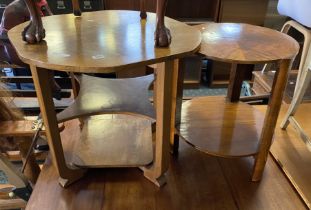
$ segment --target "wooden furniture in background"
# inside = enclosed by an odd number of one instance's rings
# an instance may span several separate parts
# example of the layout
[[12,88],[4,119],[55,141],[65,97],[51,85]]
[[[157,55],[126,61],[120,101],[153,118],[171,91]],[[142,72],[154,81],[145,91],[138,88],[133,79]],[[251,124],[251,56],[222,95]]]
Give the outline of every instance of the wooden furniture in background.
[[[205,153],[222,157],[232,157],[255,156],[255,162],[252,175],[252,181],[258,181],[261,179],[273,137],[273,135],[285,88],[288,72],[290,69],[292,61],[298,53],[299,47],[298,43],[289,36],[273,30],[261,27],[246,24],[222,23],[212,23],[196,26],[202,33],[202,43],[199,53],[210,59],[231,63],[232,66],[227,97],[226,99],[215,97],[216,98],[202,97],[193,99],[183,104],[181,122],[179,128],[179,132],[182,138],[188,143],[197,149]],[[274,83],[268,109],[264,117],[257,111],[252,106],[239,102],[241,88],[244,74],[248,69],[249,65],[260,63],[276,62],[277,60],[280,64],[280,68],[277,72]],[[262,128],[261,132],[258,131]]]
[[[0,98],[1,106],[0,137],[1,148],[0,159],[0,169],[5,175],[10,185],[5,188],[0,184],[0,209],[25,208],[25,202],[29,200],[32,190],[32,188],[30,183],[35,184],[39,175],[40,170],[31,147],[32,147],[31,141],[36,132],[37,125],[36,127],[35,121],[23,120],[23,115],[10,109],[8,102],[2,97]],[[6,149],[10,148],[18,148],[24,166],[22,172],[12,164],[7,156]],[[11,147],[6,147],[5,141],[10,138],[13,142]],[[9,193],[15,193],[16,198],[9,197]]]
[[267,9],[269,1],[270,0],[221,0],[218,21],[221,22],[247,23],[255,25],[258,25],[263,26],[266,16]]
[[[54,165],[59,173],[61,186],[66,186],[78,180],[85,174],[87,166],[79,167],[69,158],[65,159],[65,153],[78,158],[80,154],[74,154],[73,149],[64,151],[61,143],[61,139],[57,128],[58,120],[54,112],[54,106],[46,80],[48,76],[48,69],[85,73],[106,73],[124,71],[128,68],[140,67],[158,63],[156,72],[155,89],[156,122],[155,137],[155,150],[152,165],[141,165],[145,176],[156,184],[161,185],[165,182],[164,175],[168,168],[169,148],[169,141],[173,138],[174,126],[176,85],[178,74],[178,63],[174,59],[185,57],[196,52],[200,46],[201,36],[198,31],[185,24],[168,18],[166,22],[174,38],[169,48],[155,48],[152,34],[156,26],[155,21],[157,15],[149,13],[147,20],[140,21],[139,12],[129,11],[99,11],[101,12],[84,13],[80,19],[70,15],[61,15],[44,18],[44,23],[47,33],[46,40],[36,45],[28,45],[20,39],[20,34],[27,23],[18,26],[9,31],[9,38],[21,59],[30,65],[32,72],[43,118]],[[81,107],[93,110],[103,102],[106,98],[89,98],[87,96],[82,98]],[[102,109],[99,113],[120,113],[124,112],[121,105],[112,109]],[[106,86],[107,94],[112,94],[112,99],[117,98],[118,89],[108,91],[110,87]],[[105,105],[113,104],[119,100],[108,100]],[[100,157],[90,151],[89,155],[95,159]],[[126,89],[120,81],[120,89]],[[130,129],[124,132],[131,133],[135,131]],[[81,116],[77,113],[72,113],[76,116]],[[88,125],[82,128],[87,129]],[[113,138],[113,132],[110,137]]]
[[[39,114],[39,106],[37,96],[35,90],[27,89],[29,90],[15,88],[10,90],[13,97],[13,101],[16,106],[17,107],[25,112],[31,114],[31,115],[35,114],[35,115]],[[73,100],[71,97],[71,92],[72,92],[70,88],[72,88],[71,84],[70,77],[63,77],[55,76],[55,80],[60,86],[62,88],[61,93],[62,99],[58,100],[54,99],[55,109],[58,111],[60,111],[67,107],[71,104]],[[33,80],[31,76],[9,76],[1,75],[0,78],[2,82],[8,83],[12,83],[17,85],[22,83],[25,84],[32,84]],[[5,68],[20,68],[19,66],[8,64],[4,64],[0,67]],[[2,92],[0,89],[0,97],[5,97],[7,96],[6,92]]]

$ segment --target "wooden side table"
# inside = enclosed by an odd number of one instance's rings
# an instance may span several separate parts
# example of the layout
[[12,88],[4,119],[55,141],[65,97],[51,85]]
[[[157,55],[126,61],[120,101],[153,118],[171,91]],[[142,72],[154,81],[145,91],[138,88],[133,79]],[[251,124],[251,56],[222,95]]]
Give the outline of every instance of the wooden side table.
[[[116,167],[142,167],[145,177],[159,186],[165,182],[164,175],[168,168],[169,144],[174,135],[176,94],[178,74],[178,63],[176,59],[193,54],[199,49],[201,38],[200,32],[187,25],[166,17],[166,23],[171,32],[173,39],[169,48],[154,48],[155,14],[149,13],[147,20],[140,20],[139,12],[129,11],[100,11],[96,12],[85,13],[80,17],[75,17],[71,14],[47,17],[42,20],[47,32],[45,41],[35,45],[29,45],[21,40],[20,35],[27,23],[18,26],[9,31],[9,37],[19,56],[24,62],[30,65],[32,73],[49,144],[53,163],[59,173],[61,186],[65,187],[79,179],[85,174],[87,168]],[[87,76],[83,76],[80,94],[74,104],[56,116],[49,84],[48,69],[82,73],[108,73],[122,71],[128,69],[157,63],[158,67],[155,76],[155,95],[156,113],[152,107],[147,96],[148,85],[154,80],[150,76],[126,80],[115,80],[91,79]],[[57,128],[58,123],[72,119],[85,117],[81,137],[72,146],[64,151],[60,135]],[[154,155],[151,138],[151,118],[155,118],[156,123]],[[129,115],[123,115],[116,117],[97,114],[118,113],[128,114],[129,112],[150,117],[145,118]]]
[[[215,23],[200,25],[195,27],[202,31],[202,45],[199,53],[204,55],[210,59],[231,63],[232,67],[230,77],[230,82],[226,99],[221,97],[206,97],[196,98],[183,104],[182,111],[181,122],[179,128],[181,137],[188,143],[197,149],[205,153],[216,156],[229,158],[236,157],[255,156],[255,163],[252,176],[252,181],[259,181],[262,175],[272,141],[275,127],[280,108],[289,70],[293,60],[298,52],[299,46],[297,42],[289,36],[273,30],[261,27],[245,24]],[[274,62],[279,61],[280,67],[276,74],[267,112],[265,116],[251,106],[239,101],[244,72],[249,65],[253,64]]]

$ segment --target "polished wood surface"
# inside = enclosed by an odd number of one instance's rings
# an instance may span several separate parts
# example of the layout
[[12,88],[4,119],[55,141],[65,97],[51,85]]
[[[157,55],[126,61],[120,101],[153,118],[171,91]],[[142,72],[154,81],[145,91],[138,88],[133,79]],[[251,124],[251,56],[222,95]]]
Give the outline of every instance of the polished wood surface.
[[152,134],[151,126],[152,121],[141,117],[126,115],[99,115],[85,119],[81,133],[81,139],[74,142],[71,158],[68,164],[75,165],[79,167],[93,168],[114,167],[130,167],[145,166],[149,164],[153,161]]
[[261,112],[249,105],[241,102],[235,103],[226,102],[225,98],[221,96],[211,96],[209,97],[198,97],[184,103],[182,111],[181,122],[179,128],[179,133],[186,142],[197,149],[205,153],[222,157],[238,157],[256,155],[258,151],[258,148],[260,133],[263,123],[264,117]]
[[0,209],[24,209],[26,206],[26,202],[24,200],[20,199],[9,199],[11,200],[5,199],[0,199]]
[[[58,175],[49,158],[44,165],[36,186],[26,208],[28,210],[35,210],[39,209],[50,210],[60,209],[65,210],[100,210],[104,209],[121,210],[127,209],[132,210],[200,210],[213,209],[236,210],[240,209],[249,210],[270,210],[289,209],[302,210],[306,208],[278,167],[269,156],[266,169],[264,173],[265,177],[260,184],[249,182],[249,172],[252,166],[253,158],[227,159],[206,156],[181,141],[179,157],[169,156],[170,167],[167,173],[167,184],[160,190],[141,176],[139,169],[94,169],[89,171],[85,178],[77,182],[68,189],[60,187],[58,181]],[[66,129],[62,134],[63,143],[65,152],[69,150],[81,134],[78,120],[66,122]]]
[[155,119],[155,112],[154,108],[150,102],[148,94],[149,87],[154,81],[154,74],[136,78],[120,79],[114,79],[100,78],[91,76],[83,75],[80,78],[80,90],[78,95],[73,104],[57,115],[58,121],[61,122],[80,117],[104,113],[134,113],[144,115],[149,117]]
[[258,181],[262,178],[263,172],[267,159],[268,154],[273,141],[274,133],[277,121],[283,98],[286,85],[286,81],[287,81],[290,69],[294,58],[290,59],[281,60],[279,69],[276,71],[276,75],[273,84],[271,94],[269,101],[267,110],[265,114],[264,125],[261,134],[260,139],[260,143],[258,149],[258,155],[256,156],[255,163],[253,170],[252,181]]
[[130,11],[97,11],[99,12],[83,13],[81,18],[76,18],[72,15],[61,15],[46,17],[42,18],[47,31],[45,41],[35,45],[31,45],[27,44],[21,40],[20,35],[23,29],[27,23],[18,26],[9,31],[9,37],[19,56],[26,63],[39,67],[56,70],[64,71],[96,73],[105,73],[118,71],[125,68],[162,62],[169,58],[177,58],[185,56],[197,51],[201,41],[201,37],[200,32],[185,24],[169,18],[165,21],[171,32],[173,38],[170,47],[166,48],[155,48],[154,44],[155,14],[149,13],[146,20],[141,21],[138,12]]
[[[157,64],[155,86],[156,121],[155,140],[155,148],[153,161],[151,165],[147,167],[143,167],[144,176],[158,186],[164,185],[166,181],[165,176],[165,172],[168,170],[170,145],[171,139],[174,135],[173,125],[175,124],[174,113],[175,113],[176,91],[172,91],[177,85],[178,64],[177,60],[170,60],[163,63]],[[54,106],[49,85],[46,81],[49,76],[49,72],[43,69],[38,68],[35,66],[31,66],[32,74],[37,93],[42,115],[46,128],[46,132],[54,164],[58,171],[60,178],[60,184],[64,187],[66,187],[78,180],[84,175],[86,171],[71,164],[67,164],[66,155],[63,150],[63,147],[61,143],[61,138],[57,129],[57,118],[52,110],[54,110]]]
[[[209,58],[230,63],[232,67],[230,82],[227,98],[228,102],[234,102],[228,107],[237,105],[239,100],[242,83],[242,74],[250,64],[271,62],[278,61],[279,65],[273,84],[271,96],[269,100],[269,105],[266,113],[264,119],[261,133],[251,134],[253,140],[259,135],[257,144],[251,148],[242,148],[246,145],[243,143],[238,146],[232,144],[232,129],[224,127],[217,137],[221,140],[213,146],[209,145],[204,148],[205,141],[202,137],[208,134],[209,130],[203,129],[199,135],[196,135],[206,120],[200,120],[207,110],[198,108],[204,105],[194,103],[191,108],[198,111],[191,113],[191,111],[186,112],[184,131],[182,137],[196,148],[204,151],[209,154],[225,157],[235,157],[255,155],[255,161],[251,181],[260,181],[262,177],[272,142],[277,119],[281,105],[289,70],[292,66],[292,62],[297,54],[299,49],[298,43],[293,39],[288,36],[272,30],[256,26],[241,24],[225,24],[209,23],[211,24],[200,25],[203,38],[200,53]],[[227,106],[222,108],[228,109],[224,111],[223,124],[226,125],[226,119],[230,124],[233,120],[225,118],[231,116],[235,119],[235,113],[230,111]],[[246,134],[255,130],[257,123],[250,123],[248,127],[240,127],[240,133]],[[243,149],[230,154],[232,146]],[[192,118],[201,123],[190,123],[186,120]],[[249,111],[240,112],[239,117],[248,115]],[[215,105],[213,110],[207,112],[214,113],[219,108]],[[188,135],[188,131],[193,129],[192,136]],[[239,141],[244,140],[244,138],[238,137]],[[231,135],[226,136],[227,132]],[[203,99],[209,97],[201,97]]]
[[[22,35],[23,40],[28,43],[33,44],[41,42],[45,37],[45,30],[43,26],[41,17],[44,12],[42,10],[43,6],[46,10],[50,11],[50,10],[45,0],[42,6],[42,2],[38,2],[34,0],[24,0],[30,14],[30,20],[29,25],[24,28]],[[168,47],[171,42],[171,36],[170,32],[168,28],[166,28],[164,18],[165,20],[165,13],[168,0],[156,0],[156,23],[155,36],[154,40],[155,42],[155,46],[160,47]],[[81,12],[78,0],[72,0],[72,3],[75,16],[81,16]],[[145,4],[145,0],[140,0],[140,7],[141,11],[140,18],[146,18],[146,14],[144,6]]]
[[[151,36],[155,28],[155,14],[148,14],[147,20],[141,20],[135,11],[100,11],[98,12],[84,13],[81,18],[75,18],[71,15],[63,15],[44,18],[44,23],[48,31],[46,40],[36,45],[26,44],[19,39],[19,34],[25,25],[20,25],[11,30],[9,36],[21,59],[30,65],[43,120],[45,124],[47,137],[54,164],[60,176],[60,183],[64,188],[75,182],[85,174],[86,170],[69,164],[66,160],[57,126],[58,120],[54,113],[55,108],[48,83],[49,73],[47,69],[76,72],[95,73],[115,72],[134,67],[140,68],[149,64],[157,63],[155,86],[156,121],[154,158],[151,165],[143,168],[144,176],[158,186],[162,186],[165,182],[165,174],[169,166],[169,155],[171,139],[174,133],[172,126],[175,122],[174,116],[177,91],[173,91],[177,83],[178,63],[175,59],[184,57],[195,52],[199,49],[201,38],[200,32],[187,25],[171,19],[166,19],[166,23],[174,36],[172,43],[169,48],[155,48],[154,41]],[[158,1],[158,8],[162,2],[166,1]]]
[[[285,130],[281,130],[280,126],[283,119],[289,106],[288,104],[283,104],[281,110],[277,125],[275,132],[275,137],[270,152],[276,160],[280,167],[286,175],[309,208],[311,208],[311,183],[310,179],[311,173],[311,168],[309,167],[311,163],[311,150],[310,145],[306,145],[301,138],[295,129],[295,127],[291,125]],[[295,117],[300,124],[308,135],[311,136],[311,127],[309,126],[311,122],[311,115],[310,111],[311,105],[310,103],[302,103],[299,107]],[[263,112],[267,111],[265,106],[259,106],[255,108],[257,108]]]
[[200,30],[202,34],[202,44],[200,49],[200,53],[213,60],[228,62],[236,62],[242,64],[249,64],[269,62],[285,59],[290,59],[296,56],[300,45],[292,38],[278,31],[262,27],[246,24],[224,23],[209,23],[195,26],[194,27]]

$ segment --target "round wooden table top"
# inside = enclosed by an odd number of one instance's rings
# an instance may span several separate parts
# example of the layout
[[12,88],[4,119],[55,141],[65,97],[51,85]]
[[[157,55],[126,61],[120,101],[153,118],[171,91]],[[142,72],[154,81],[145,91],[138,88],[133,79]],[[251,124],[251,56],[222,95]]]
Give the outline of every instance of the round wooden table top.
[[185,56],[198,51],[201,41],[201,36],[200,32],[185,24],[169,18],[165,19],[167,27],[171,30],[172,42],[169,48],[155,48],[154,43],[154,34],[156,22],[156,15],[153,13],[148,13],[147,20],[141,20],[139,11],[103,11],[83,13],[81,17],[76,17],[72,14],[51,16],[43,18],[43,24],[46,30],[46,37],[44,41],[38,44],[33,45],[25,43],[22,39],[21,34],[24,28],[28,23],[24,23],[15,27],[9,31],[9,38],[16,50],[19,56],[25,63],[39,67],[56,70],[77,72],[94,73],[103,73],[114,72],[129,67],[134,67],[140,65],[147,65]]
[[285,59],[291,59],[295,57],[299,50],[299,44],[291,37],[283,33],[267,28],[247,24],[227,23],[208,23],[206,24],[198,25],[194,27],[200,30],[202,34],[202,39],[201,48],[199,52],[209,58],[215,60],[234,63],[247,64],[263,63]]

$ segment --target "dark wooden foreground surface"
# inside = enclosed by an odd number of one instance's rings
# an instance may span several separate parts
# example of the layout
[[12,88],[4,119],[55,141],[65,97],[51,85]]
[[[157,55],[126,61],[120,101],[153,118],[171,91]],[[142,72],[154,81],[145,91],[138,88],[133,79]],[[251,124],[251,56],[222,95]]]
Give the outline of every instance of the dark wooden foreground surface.
[[[178,158],[171,157],[171,164],[167,176],[167,184],[161,189],[156,187],[150,182],[144,178],[142,173],[138,168],[128,169],[110,169],[90,170],[86,176],[78,182],[67,189],[63,189],[59,184],[56,171],[49,161],[44,166],[38,182],[26,209],[31,210],[43,209],[48,210],[68,209],[75,210],[97,210],[101,209],[114,210],[123,210],[127,209],[140,210],[195,210],[199,209],[206,210],[213,209],[218,210],[225,209],[232,210],[236,209],[263,210],[276,209],[274,210],[306,209],[304,204],[272,158],[268,160],[262,181],[258,183],[251,183],[250,179],[253,162],[252,158],[232,159],[226,159],[210,157],[195,150],[181,141],[180,152]],[[70,147],[72,141],[80,135],[77,121],[66,122],[66,130],[62,133],[64,148]]]

